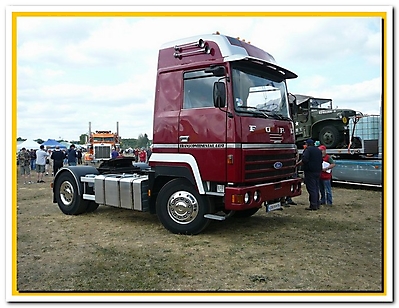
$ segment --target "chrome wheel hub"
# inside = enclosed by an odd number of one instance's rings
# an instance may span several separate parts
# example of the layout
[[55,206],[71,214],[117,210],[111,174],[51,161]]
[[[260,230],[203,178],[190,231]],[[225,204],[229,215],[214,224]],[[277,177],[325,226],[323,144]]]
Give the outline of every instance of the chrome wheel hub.
[[67,206],[72,204],[74,196],[74,189],[72,184],[68,181],[65,181],[61,184],[60,189],[60,197],[63,203],[63,204]]
[[171,195],[168,201],[167,207],[167,211],[172,220],[180,224],[187,224],[193,221],[197,217],[199,208],[198,202],[194,196],[190,193],[186,191],[178,191]]

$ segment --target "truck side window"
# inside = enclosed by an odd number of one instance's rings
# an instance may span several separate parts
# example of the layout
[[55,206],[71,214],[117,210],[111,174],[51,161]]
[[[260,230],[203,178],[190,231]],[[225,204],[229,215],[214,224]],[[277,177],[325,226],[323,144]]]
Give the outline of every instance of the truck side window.
[[184,74],[184,90],[183,105],[183,109],[204,108],[214,107],[213,100],[213,85],[219,78],[212,75],[208,74],[203,71],[197,71],[193,72],[188,72]]

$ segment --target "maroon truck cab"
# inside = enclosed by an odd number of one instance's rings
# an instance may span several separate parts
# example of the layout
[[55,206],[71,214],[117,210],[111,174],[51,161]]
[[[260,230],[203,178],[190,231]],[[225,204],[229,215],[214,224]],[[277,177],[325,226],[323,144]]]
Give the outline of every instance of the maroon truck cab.
[[131,158],[105,160],[97,169],[93,166],[73,166],[61,168],[53,178],[53,202],[57,203],[62,212],[68,215],[76,215],[95,211],[99,205],[104,205],[156,214],[165,228],[174,233],[185,234],[198,234],[208,226],[211,220],[223,220],[231,216],[248,217],[254,214],[264,205],[267,212],[281,208],[280,199],[301,194],[301,179],[297,177],[295,168],[297,153],[294,140],[294,124],[290,117],[286,79],[298,77],[293,73],[277,65],[272,56],[260,49],[237,39],[217,34],[189,38],[165,44],[159,52],[153,125],[153,146],[149,164],[133,164]]
[[[220,211],[249,217],[265,204],[267,210],[274,210],[281,197],[301,195],[301,180],[296,177],[296,150],[294,136],[294,125],[289,115],[288,93],[285,80],[298,77],[295,74],[277,65],[273,57],[263,50],[237,39],[217,34],[187,38],[163,45],[159,52],[154,114],[153,153],[149,161],[152,171],[152,195],[157,196],[164,184],[173,179],[192,186],[199,195],[209,203],[208,218],[215,218],[214,214]],[[176,219],[187,212],[176,205]]]

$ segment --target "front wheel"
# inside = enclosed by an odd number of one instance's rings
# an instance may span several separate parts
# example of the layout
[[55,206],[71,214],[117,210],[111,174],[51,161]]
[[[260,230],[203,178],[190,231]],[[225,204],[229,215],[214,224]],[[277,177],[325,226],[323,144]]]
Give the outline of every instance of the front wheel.
[[327,149],[329,149],[336,148],[341,139],[340,136],[339,132],[337,128],[333,126],[327,126],[322,128],[319,135],[319,139],[321,143],[321,144],[325,145]]
[[88,204],[88,201],[83,199],[78,193],[78,187],[76,182],[73,176],[69,173],[62,173],[59,177],[54,184],[54,191],[56,200],[60,209],[64,214],[71,215],[77,215],[86,212]]
[[167,183],[159,192],[156,202],[156,210],[158,218],[165,228],[174,233],[181,234],[197,234],[204,230],[208,226],[210,221],[206,218],[204,218],[204,215],[211,212],[211,205],[209,201],[205,196],[201,196],[189,182],[183,179],[174,179]]

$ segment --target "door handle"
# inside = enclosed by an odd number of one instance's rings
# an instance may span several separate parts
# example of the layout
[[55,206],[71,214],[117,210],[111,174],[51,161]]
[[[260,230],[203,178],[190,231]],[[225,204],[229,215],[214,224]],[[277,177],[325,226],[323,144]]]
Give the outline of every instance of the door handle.
[[188,142],[189,138],[189,136],[181,136],[179,137],[180,141],[181,142]]

